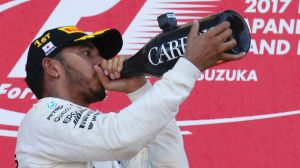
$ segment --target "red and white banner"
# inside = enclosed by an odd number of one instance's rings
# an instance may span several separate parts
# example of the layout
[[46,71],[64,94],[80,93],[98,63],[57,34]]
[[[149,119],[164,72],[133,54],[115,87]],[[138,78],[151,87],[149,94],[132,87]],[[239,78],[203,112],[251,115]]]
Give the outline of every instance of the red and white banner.
[[[191,168],[203,167],[208,168],[266,168],[293,168],[300,167],[300,102],[300,29],[300,0],[294,0],[147,0],[112,0],[108,1],[98,0],[83,1],[79,0],[0,0],[0,47],[1,66],[0,81],[0,167],[14,167],[14,152],[18,127],[25,114],[36,100],[24,81],[25,74],[24,70],[28,46],[32,40],[46,30],[55,27],[67,25],[76,25],[80,28],[91,32],[110,27],[119,29],[123,35],[124,45],[120,54],[132,55],[160,31],[156,20],[157,16],[166,12],[175,12],[178,20],[178,25],[228,9],[234,10],[244,16],[250,28],[252,39],[249,53],[243,60],[216,66],[204,72],[191,95],[181,107],[177,120],[184,135],[185,145]],[[103,102],[93,104],[92,108],[97,108],[104,112],[117,111],[129,104],[129,100],[124,94],[116,93],[109,93],[108,98]],[[152,83],[158,79],[151,79]]]

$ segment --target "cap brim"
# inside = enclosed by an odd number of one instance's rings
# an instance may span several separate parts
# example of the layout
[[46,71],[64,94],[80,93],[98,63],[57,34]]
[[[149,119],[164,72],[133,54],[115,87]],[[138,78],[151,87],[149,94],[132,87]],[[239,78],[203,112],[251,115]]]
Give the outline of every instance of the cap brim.
[[93,42],[98,49],[100,53],[100,56],[106,59],[109,59],[113,57],[118,54],[122,47],[123,43],[122,36],[120,32],[116,29],[106,29],[94,33],[92,34],[86,35],[74,40],[75,43],[80,43],[88,40]]
[[123,43],[122,36],[118,30],[116,29],[107,29],[97,34],[98,33],[92,34],[95,36],[91,40],[95,45],[98,49],[100,53],[100,56],[106,59],[110,59],[111,58],[118,54],[122,47]]

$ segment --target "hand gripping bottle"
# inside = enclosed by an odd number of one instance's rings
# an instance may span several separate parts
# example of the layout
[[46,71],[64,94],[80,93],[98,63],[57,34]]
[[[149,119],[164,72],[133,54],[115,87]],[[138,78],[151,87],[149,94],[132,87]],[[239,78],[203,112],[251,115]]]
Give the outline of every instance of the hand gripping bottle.
[[[180,57],[184,56],[185,48],[187,41],[187,35],[189,34],[192,24],[193,23],[189,23],[179,26],[177,26],[176,18],[174,13],[167,13],[162,15],[157,18],[159,25],[163,32],[159,34],[153,38],[141,49],[134,55],[124,62],[124,66],[121,72],[121,76],[126,78],[131,76],[146,75],[161,77],[163,74],[174,66],[178,59]],[[237,54],[243,52],[248,52],[250,45],[250,34],[248,26],[240,14],[231,10],[227,10],[207,17],[199,20],[200,26],[199,33],[204,33],[224,21],[229,21],[231,25],[230,27],[233,32],[233,37],[237,41],[237,45],[232,49],[225,52],[228,53]]]

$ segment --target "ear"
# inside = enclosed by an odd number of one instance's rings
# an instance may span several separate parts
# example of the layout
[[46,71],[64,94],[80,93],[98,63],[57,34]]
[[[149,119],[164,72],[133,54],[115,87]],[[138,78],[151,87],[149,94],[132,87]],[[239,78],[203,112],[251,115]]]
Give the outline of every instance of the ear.
[[56,77],[60,76],[61,70],[60,72],[61,67],[59,61],[58,61],[47,57],[42,60],[42,64],[44,71],[44,73],[49,75],[50,76],[54,78],[58,78]]

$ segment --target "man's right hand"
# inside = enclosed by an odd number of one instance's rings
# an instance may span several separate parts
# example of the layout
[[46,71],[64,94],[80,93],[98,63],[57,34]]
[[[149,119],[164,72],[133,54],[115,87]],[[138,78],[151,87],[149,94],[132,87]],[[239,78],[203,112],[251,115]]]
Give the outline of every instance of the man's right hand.
[[213,28],[202,34],[198,34],[199,30],[199,21],[194,21],[190,32],[188,36],[186,50],[185,54],[185,58],[192,62],[201,72],[216,64],[219,62],[237,60],[241,59],[246,53],[234,54],[228,54],[224,52],[233,48],[237,43],[235,39],[231,38],[232,34],[232,30],[230,28],[230,23],[226,21]]
[[130,93],[135,91],[141,87],[146,83],[146,79],[145,76],[141,76],[126,78],[121,78],[121,74],[120,73],[123,68],[123,64],[126,58],[122,56],[118,57],[115,57],[111,59],[107,60],[102,60],[97,66],[96,64],[94,68],[97,74],[99,80],[105,89],[109,91],[116,91],[121,92]]

